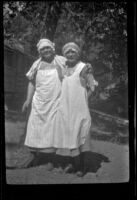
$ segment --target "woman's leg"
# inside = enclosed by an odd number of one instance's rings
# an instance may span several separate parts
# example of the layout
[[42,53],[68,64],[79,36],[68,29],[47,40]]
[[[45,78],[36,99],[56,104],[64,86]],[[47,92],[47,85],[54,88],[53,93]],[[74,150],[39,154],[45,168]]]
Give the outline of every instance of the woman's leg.
[[[47,165],[47,170],[50,171],[54,169],[55,163],[55,153],[51,153],[50,152],[49,157]],[[46,155],[45,154],[45,156],[46,156]]]
[[84,168],[83,157],[80,153],[80,155],[76,156],[73,158],[74,168],[77,175],[77,176],[82,177],[84,174]]
[[66,157],[66,159],[64,171],[66,173],[70,173],[74,172],[74,169],[73,164],[71,158],[72,157]]

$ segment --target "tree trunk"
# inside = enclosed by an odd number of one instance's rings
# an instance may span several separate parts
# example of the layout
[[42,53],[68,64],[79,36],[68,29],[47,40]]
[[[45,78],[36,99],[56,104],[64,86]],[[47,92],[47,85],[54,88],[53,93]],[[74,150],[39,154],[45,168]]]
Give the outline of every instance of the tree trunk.
[[[48,16],[49,20],[47,22],[47,26],[48,28],[46,33],[46,37],[52,41],[54,41],[54,36],[56,32],[57,27],[59,18],[60,18],[62,6],[62,3],[59,3],[59,5],[56,9],[56,12],[57,14],[53,16],[52,17]],[[47,15],[50,15],[50,7],[48,13]]]

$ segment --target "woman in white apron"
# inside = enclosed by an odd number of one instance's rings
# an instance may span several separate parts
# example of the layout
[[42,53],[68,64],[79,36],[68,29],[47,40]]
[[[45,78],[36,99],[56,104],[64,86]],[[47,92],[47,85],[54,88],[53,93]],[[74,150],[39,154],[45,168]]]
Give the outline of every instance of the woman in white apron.
[[23,106],[23,112],[27,108],[30,103],[31,105],[31,110],[27,125],[26,132],[25,145],[31,149],[31,151],[35,152],[35,158],[37,153],[42,152],[48,153],[52,153],[55,151],[54,144],[54,127],[56,114],[59,103],[59,99],[61,91],[61,83],[62,79],[61,70],[66,59],[61,56],[55,56],[54,44],[50,41],[46,39],[41,39],[37,45],[37,47],[41,57],[36,61],[35,61],[30,69],[26,75],[30,81],[28,89],[28,93],[27,98]]
[[[82,160],[79,160],[79,154],[84,151],[91,151],[90,140],[90,135],[89,135],[91,124],[91,118],[90,113],[88,107],[88,94],[92,92],[98,83],[94,79],[93,75],[85,63],[79,61],[80,51],[79,47],[74,43],[67,43],[63,48],[63,55],[67,58],[67,62],[65,72],[64,78],[62,82],[62,89],[58,111],[56,117],[56,124],[54,127],[54,145],[58,150],[55,152],[60,155],[65,156],[73,157],[75,170],[79,176],[83,176],[83,165]],[[69,164],[64,171],[68,172],[71,171],[72,165]],[[86,93],[88,89],[89,93]]]

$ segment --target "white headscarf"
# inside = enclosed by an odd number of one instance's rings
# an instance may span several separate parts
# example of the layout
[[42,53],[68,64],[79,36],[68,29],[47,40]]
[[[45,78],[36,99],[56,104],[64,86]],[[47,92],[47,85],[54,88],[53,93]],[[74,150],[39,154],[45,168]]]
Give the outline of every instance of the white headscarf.
[[55,44],[49,40],[47,39],[40,39],[40,40],[37,44],[37,48],[39,52],[41,48],[42,50],[43,47],[47,47],[47,46],[52,48],[54,52],[55,50]]
[[70,43],[65,44],[62,49],[62,52],[64,56],[65,56],[65,55],[69,50],[73,50],[74,51],[78,54],[80,54],[80,48],[77,44],[73,42],[68,42]]

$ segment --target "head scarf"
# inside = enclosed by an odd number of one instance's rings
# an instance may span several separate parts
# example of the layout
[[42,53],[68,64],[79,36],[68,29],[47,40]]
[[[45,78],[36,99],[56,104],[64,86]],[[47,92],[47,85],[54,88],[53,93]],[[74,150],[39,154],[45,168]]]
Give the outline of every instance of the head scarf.
[[65,54],[70,50],[71,50],[75,51],[79,56],[80,52],[80,47],[76,44],[72,42],[65,44],[62,49],[62,52],[64,56],[65,56]]
[[40,39],[40,40],[37,44],[37,48],[39,52],[40,52],[40,51],[43,47],[47,47],[47,46],[52,48],[54,52],[55,50],[55,44],[50,41],[51,40],[45,39]]

